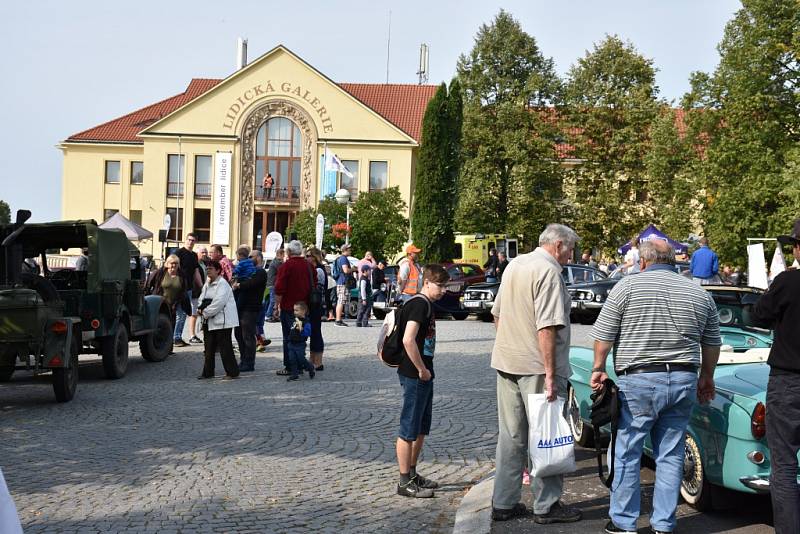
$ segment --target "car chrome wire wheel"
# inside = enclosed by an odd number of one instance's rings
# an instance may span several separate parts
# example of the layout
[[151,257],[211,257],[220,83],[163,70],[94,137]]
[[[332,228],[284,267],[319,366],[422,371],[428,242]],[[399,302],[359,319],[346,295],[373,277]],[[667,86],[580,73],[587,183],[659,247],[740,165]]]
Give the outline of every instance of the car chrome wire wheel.
[[568,420],[575,442],[579,445],[585,447],[593,446],[593,431],[584,422],[580,414],[580,408],[574,388],[570,386],[569,389],[567,404],[567,410]]
[[711,485],[705,478],[703,462],[699,446],[691,435],[687,434],[685,441],[685,451],[683,467],[683,475],[681,483],[680,494],[687,503],[699,511],[706,511],[712,509]]

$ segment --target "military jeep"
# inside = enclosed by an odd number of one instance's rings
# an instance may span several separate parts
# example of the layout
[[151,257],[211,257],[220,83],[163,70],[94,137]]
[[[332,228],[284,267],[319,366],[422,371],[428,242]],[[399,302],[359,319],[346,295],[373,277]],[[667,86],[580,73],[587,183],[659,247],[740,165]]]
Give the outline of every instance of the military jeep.
[[[137,250],[121,230],[99,228],[95,221],[87,220],[26,224],[30,211],[18,210],[15,224],[0,226],[0,382],[9,381],[15,370],[31,370],[35,375],[51,371],[55,397],[61,403],[74,398],[78,381],[78,359],[80,354],[101,354],[105,376],[112,379],[122,378],[127,370],[129,341],[139,341],[142,357],[151,362],[164,361],[172,351],[172,323],[168,306],[159,295],[143,295],[142,273]],[[48,254],[72,248],[88,249],[86,270],[48,267]]]

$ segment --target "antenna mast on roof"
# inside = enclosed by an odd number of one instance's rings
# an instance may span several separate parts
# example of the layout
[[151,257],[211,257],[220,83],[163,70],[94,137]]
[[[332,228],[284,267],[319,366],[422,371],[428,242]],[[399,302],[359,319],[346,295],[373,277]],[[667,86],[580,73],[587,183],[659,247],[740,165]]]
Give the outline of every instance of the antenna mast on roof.
[[387,51],[386,74],[386,84],[390,83],[389,82],[389,68],[390,50],[391,28],[391,10],[389,10],[388,32],[387,43]]
[[419,85],[427,84],[429,80],[429,48],[427,44],[423,43],[420,46],[419,65],[419,69],[416,74],[418,75]]

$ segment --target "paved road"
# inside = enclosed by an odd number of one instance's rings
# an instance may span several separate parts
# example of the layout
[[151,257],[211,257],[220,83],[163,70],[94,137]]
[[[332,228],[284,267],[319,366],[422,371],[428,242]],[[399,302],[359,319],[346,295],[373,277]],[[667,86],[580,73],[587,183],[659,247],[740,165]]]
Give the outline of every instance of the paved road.
[[[487,366],[494,332],[492,325],[470,320],[462,322],[439,320],[434,425],[419,471],[444,483],[434,500],[411,501],[393,495],[396,472],[394,450],[400,391],[394,371],[379,364],[373,354],[377,329],[341,328],[323,324],[327,344],[325,368],[314,381],[287,382],[273,374],[281,365],[279,340],[257,359],[257,372],[236,381],[197,381],[202,359],[198,348],[184,348],[161,364],[150,364],[133,355],[127,377],[117,381],[104,380],[99,362],[83,363],[78,395],[70,404],[55,404],[48,379],[18,372],[10,384],[0,385],[0,463],[19,509],[26,533],[119,532],[394,532],[401,528],[413,532],[449,533],[460,499],[469,486],[492,470],[496,437],[494,377]],[[608,499],[596,481],[588,453],[582,452],[581,468],[568,485],[567,500],[586,508],[589,521],[560,528],[535,526],[542,533],[592,531],[601,529]],[[738,506],[750,515],[699,515],[682,506],[681,532],[732,532],[753,534],[763,532],[769,514],[763,500],[746,500]],[[494,525],[493,533],[522,532],[534,526],[529,519]],[[588,344],[588,326],[573,326],[573,344]],[[279,327],[269,324],[268,333],[277,339]]]
[[[396,469],[394,443],[399,417],[399,387],[395,371],[379,363],[373,352],[378,328],[340,328],[323,324],[327,344],[325,368],[315,379],[289,383],[273,374],[281,365],[279,340],[257,359],[257,371],[237,381],[197,381],[202,359],[197,348],[185,348],[158,365],[133,357],[126,377],[117,381],[104,380],[99,363],[83,364],[78,394],[71,403],[56,405],[48,380],[20,373],[0,388],[0,462],[20,512],[26,533],[109,532],[394,532],[400,524],[412,532],[450,532],[459,501],[469,486],[492,470],[496,436],[494,382],[487,356],[493,337],[492,324],[442,320],[438,323],[437,374],[434,406],[435,424],[419,470],[444,484],[434,500],[415,501],[395,496]],[[280,326],[269,324],[267,332],[277,339]]]

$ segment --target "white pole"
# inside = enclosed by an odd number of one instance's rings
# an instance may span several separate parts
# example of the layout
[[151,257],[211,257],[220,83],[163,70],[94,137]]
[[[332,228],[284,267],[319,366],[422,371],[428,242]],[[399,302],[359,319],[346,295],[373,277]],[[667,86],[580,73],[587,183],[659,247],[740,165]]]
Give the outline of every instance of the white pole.
[[180,242],[179,236],[180,236],[181,225],[180,208],[180,202],[182,195],[182,147],[182,141],[181,136],[178,136],[179,147],[178,160],[179,173],[178,176],[178,185],[176,209],[176,241]]
[[390,83],[389,82],[389,76],[390,50],[391,28],[391,10],[389,10],[388,32],[387,43],[387,53],[386,76],[386,84]]
[[350,203],[349,200],[346,206],[346,240],[345,245],[349,244],[350,224]]

